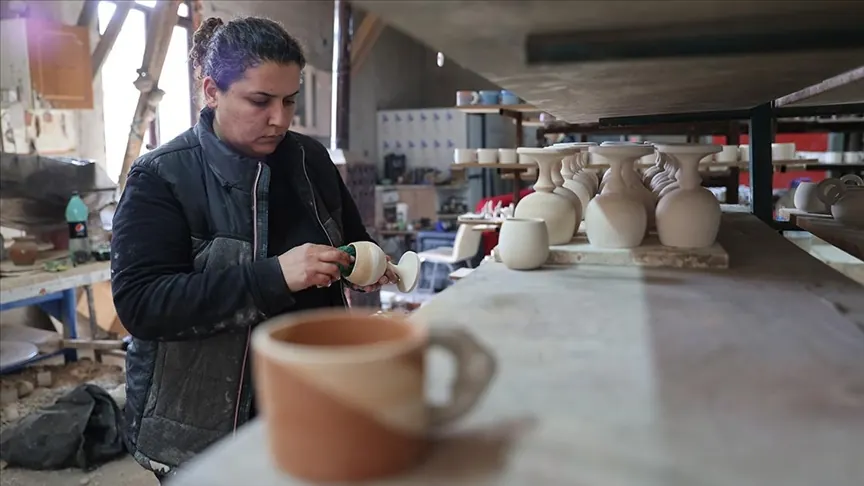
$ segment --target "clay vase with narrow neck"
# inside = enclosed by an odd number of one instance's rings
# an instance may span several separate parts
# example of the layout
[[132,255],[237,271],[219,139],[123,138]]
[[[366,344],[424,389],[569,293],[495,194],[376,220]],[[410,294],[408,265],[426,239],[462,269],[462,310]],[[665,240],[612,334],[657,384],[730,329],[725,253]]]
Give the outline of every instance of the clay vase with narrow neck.
[[719,202],[711,192],[701,186],[701,177],[698,171],[698,163],[703,157],[722,151],[721,145],[692,144],[657,144],[658,150],[675,158],[680,166],[676,176],[679,187],[669,192],[658,201],[656,212],[657,230],[660,241],[665,246],[684,248],[701,248],[710,246],[715,242],[720,225],[721,211]]
[[411,251],[405,252],[400,259],[399,263],[395,265],[388,261],[384,252],[379,246],[371,242],[359,241],[347,245],[354,248],[355,254],[355,261],[352,269],[345,279],[357,286],[363,287],[375,284],[385,273],[388,268],[392,269],[399,279],[396,283],[398,289],[404,293],[411,292],[415,287],[419,278],[421,263],[417,254]]
[[665,166],[664,158],[662,157],[660,153],[655,151],[654,158],[654,165],[646,169],[643,173],[641,178],[644,185],[650,190],[651,188],[651,181],[653,177],[664,170]]
[[564,161],[569,166],[574,155],[578,153],[578,148],[554,146],[546,148],[547,150],[553,150],[559,153],[563,160],[554,163],[551,175],[553,182],[556,186],[553,193],[566,198],[571,202],[576,210],[576,227],[574,234],[578,232],[579,226],[583,218],[583,209],[581,200],[576,192],[567,187],[566,182],[569,180],[564,177]]
[[[565,158],[564,162],[570,164],[569,179],[566,173],[562,172],[565,177],[563,187],[567,189],[576,195],[580,202],[580,224],[583,219],[588,204],[593,196],[593,187],[589,185],[591,182],[585,183],[585,174],[580,175],[581,169],[579,168],[577,160],[580,160],[583,156],[587,146],[570,148],[577,151],[574,154]],[[577,231],[578,233],[579,224],[577,224]]]
[[634,164],[635,160],[652,152],[653,147],[641,145],[609,145],[589,148],[590,153],[610,165],[610,175],[602,192],[591,200],[586,211],[585,222],[586,233],[589,241],[593,246],[600,248],[633,248],[640,245],[645,235],[647,227],[647,215],[645,207],[641,201],[629,191],[622,174],[622,170],[625,164]]
[[577,194],[570,190],[564,186],[565,180],[562,174],[562,170],[564,159],[568,157],[572,157],[572,153],[577,150],[572,149],[563,149],[547,147],[547,150],[555,150],[563,159],[554,163],[552,168],[551,175],[553,182],[556,186],[552,193],[566,198],[576,209],[576,229],[574,232],[578,231],[579,224],[582,219],[582,204]]
[[659,195],[663,189],[674,182],[676,177],[676,173],[678,169],[676,160],[668,154],[660,153],[660,155],[664,160],[664,170],[653,177],[650,186],[652,192],[659,197]]
[[653,193],[644,186],[635,167],[636,160],[625,160],[622,164],[622,177],[631,194],[639,200],[645,208],[647,217],[647,230],[652,230],[656,228],[654,214],[657,200]]
[[515,208],[514,217],[525,219],[538,218],[545,221],[548,233],[550,245],[558,245],[568,243],[572,238],[577,226],[577,209],[566,197],[554,193],[556,186],[553,181],[551,173],[554,165],[562,160],[564,155],[552,148],[537,148],[521,147],[517,149],[519,155],[532,159],[538,165],[538,179],[534,186],[535,192],[521,199]]
[[590,154],[587,149],[590,147],[585,147],[584,151],[580,152],[578,157],[574,159],[574,173],[573,180],[582,183],[589,191],[592,198],[599,190],[599,185],[600,181],[597,174],[594,170],[585,169],[590,161]]

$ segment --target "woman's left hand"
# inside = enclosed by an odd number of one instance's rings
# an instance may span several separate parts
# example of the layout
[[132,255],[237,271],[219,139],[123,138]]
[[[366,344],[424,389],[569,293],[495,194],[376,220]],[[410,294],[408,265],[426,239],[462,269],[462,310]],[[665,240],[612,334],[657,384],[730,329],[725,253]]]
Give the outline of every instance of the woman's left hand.
[[[399,278],[389,265],[388,265],[384,275],[382,276],[376,284],[357,288],[365,292],[372,292],[380,289],[383,285],[390,284],[394,284],[398,282]],[[391,260],[389,256],[386,256],[388,264]]]

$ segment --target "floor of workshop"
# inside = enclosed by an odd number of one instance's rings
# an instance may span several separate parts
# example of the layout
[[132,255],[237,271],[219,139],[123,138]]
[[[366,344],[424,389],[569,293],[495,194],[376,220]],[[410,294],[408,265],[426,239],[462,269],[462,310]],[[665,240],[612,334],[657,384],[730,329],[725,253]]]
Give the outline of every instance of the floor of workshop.
[[137,464],[130,456],[106,464],[94,471],[88,472],[73,469],[54,471],[35,471],[7,468],[0,472],[0,486],[79,486],[83,485],[92,486],[158,486],[159,484],[154,475]]

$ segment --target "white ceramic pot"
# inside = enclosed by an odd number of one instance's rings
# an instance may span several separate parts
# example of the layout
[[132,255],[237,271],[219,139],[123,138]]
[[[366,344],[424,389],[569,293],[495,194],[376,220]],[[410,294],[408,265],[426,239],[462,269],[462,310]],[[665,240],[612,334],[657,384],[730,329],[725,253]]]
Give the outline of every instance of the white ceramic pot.
[[855,175],[848,175],[838,179],[826,179],[819,183],[817,190],[818,197],[824,204],[830,207],[830,211],[834,219],[844,224],[855,227],[864,227],[864,180]]
[[519,163],[518,156],[516,149],[507,149],[503,148],[498,150],[498,159],[499,163],[504,164],[515,164]]
[[731,163],[739,161],[739,147],[734,145],[723,145],[721,151],[715,155],[714,160],[718,162],[726,162]]
[[810,213],[825,214],[829,213],[829,208],[820,200],[819,196],[818,183],[808,182],[800,182],[795,191],[793,200],[796,209]]
[[772,160],[792,160],[796,158],[796,145],[793,143],[772,143]]
[[657,149],[662,152],[674,156],[680,166],[676,176],[678,186],[659,200],[656,210],[657,231],[661,243],[666,246],[684,248],[699,248],[711,246],[716,239],[721,219],[721,211],[719,202],[711,192],[701,186],[701,177],[698,170],[699,160],[709,153],[718,153],[722,148],[718,145],[690,144],[658,144]]
[[532,158],[538,166],[538,179],[534,186],[535,192],[521,199],[515,209],[514,214],[515,218],[529,219],[538,218],[544,220],[549,234],[549,244],[556,245],[568,243],[572,238],[576,228],[576,208],[567,198],[553,193],[556,187],[552,180],[551,173],[553,165],[562,159],[563,155],[556,150],[537,148],[519,147],[518,153]]
[[601,194],[593,198],[587,208],[585,219],[586,234],[590,243],[599,248],[632,248],[640,245],[645,235],[647,227],[647,214],[643,203],[629,192],[622,175],[622,167],[628,163],[632,165],[637,159],[653,152],[653,147],[642,145],[609,144],[609,145],[589,148],[591,155],[602,159],[610,165],[609,176]]
[[483,164],[494,164],[498,162],[498,149],[482,148],[477,150],[477,159],[478,163]]
[[541,219],[534,218],[530,219],[511,218],[503,221],[499,234],[498,253],[501,262],[511,270],[529,270],[541,267],[549,257],[549,240],[545,222]]
[[454,151],[454,163],[459,164],[474,163],[476,160],[477,152],[475,149],[455,148]]

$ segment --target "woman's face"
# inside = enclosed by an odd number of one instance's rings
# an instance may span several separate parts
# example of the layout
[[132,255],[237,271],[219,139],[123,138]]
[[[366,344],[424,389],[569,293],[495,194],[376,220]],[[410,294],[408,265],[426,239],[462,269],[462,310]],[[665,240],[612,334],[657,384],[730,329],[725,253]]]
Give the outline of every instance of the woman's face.
[[247,156],[262,158],[273,153],[288,131],[294,116],[295,106],[295,98],[299,92],[301,76],[301,68],[297,63],[283,64],[265,62],[258,66],[247,69],[242,78],[237,80],[225,91],[220,91],[212,78],[208,77],[202,81],[207,105],[215,111],[214,130],[221,140]]

